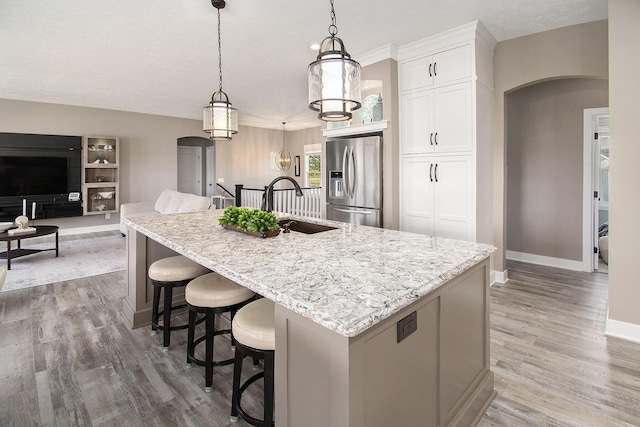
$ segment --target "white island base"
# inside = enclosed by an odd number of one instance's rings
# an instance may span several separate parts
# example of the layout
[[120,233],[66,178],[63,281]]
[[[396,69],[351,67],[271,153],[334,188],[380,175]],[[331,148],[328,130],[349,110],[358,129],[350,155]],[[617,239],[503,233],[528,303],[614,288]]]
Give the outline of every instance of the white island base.
[[[385,426],[468,426],[477,424],[495,395],[493,374],[489,369],[489,263],[487,259],[401,311],[353,338],[344,337],[280,305],[276,305],[276,414],[278,426],[341,426],[364,427]],[[397,322],[416,311],[418,328],[401,342],[397,342]]]

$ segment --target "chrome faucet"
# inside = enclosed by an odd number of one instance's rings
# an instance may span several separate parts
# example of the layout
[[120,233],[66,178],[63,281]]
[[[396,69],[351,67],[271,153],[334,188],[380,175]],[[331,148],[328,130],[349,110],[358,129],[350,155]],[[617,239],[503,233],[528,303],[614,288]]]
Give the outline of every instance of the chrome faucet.
[[304,196],[302,190],[296,180],[288,176],[279,176],[272,181],[265,189],[265,193],[263,198],[262,209],[264,211],[271,212],[273,208],[274,201],[273,200],[273,188],[275,184],[279,181],[284,180],[288,180],[294,184],[296,192],[296,196],[300,197]]

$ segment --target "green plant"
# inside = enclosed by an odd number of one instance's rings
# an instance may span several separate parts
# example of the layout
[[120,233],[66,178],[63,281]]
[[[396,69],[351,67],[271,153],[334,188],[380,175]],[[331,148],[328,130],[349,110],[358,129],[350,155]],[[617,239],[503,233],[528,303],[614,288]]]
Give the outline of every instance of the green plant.
[[233,206],[229,206],[223,213],[223,215],[218,218],[219,224],[223,226],[226,225],[234,226],[242,230],[254,232],[266,232],[272,230],[277,230],[279,227],[278,221],[276,217],[273,213],[260,210]]

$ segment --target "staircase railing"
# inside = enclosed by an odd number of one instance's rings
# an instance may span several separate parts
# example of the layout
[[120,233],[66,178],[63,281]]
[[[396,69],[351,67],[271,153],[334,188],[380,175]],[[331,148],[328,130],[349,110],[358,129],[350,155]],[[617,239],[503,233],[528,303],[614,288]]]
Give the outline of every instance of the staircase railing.
[[[278,189],[274,190],[274,202],[273,211],[316,218],[321,218],[321,208],[320,201],[322,187],[308,187],[302,189],[303,193],[303,197],[297,197],[294,189]],[[245,188],[241,185],[236,185],[236,205],[240,206],[260,209],[262,206],[265,189],[259,189]]]

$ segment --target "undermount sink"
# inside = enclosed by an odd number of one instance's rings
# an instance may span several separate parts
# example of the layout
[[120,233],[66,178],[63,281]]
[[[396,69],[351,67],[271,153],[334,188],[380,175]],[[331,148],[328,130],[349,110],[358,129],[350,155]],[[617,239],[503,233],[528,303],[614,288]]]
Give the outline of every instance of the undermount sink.
[[280,227],[283,228],[286,234],[289,230],[299,232],[306,234],[313,234],[321,232],[333,230],[337,229],[337,227],[328,226],[324,225],[311,223],[297,220],[287,219],[281,219],[279,222]]

